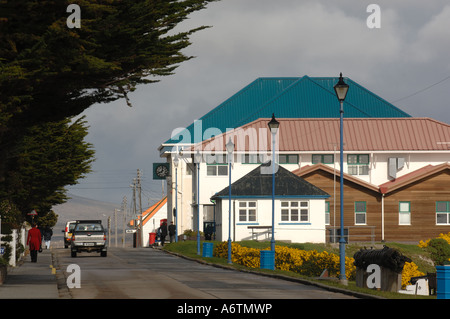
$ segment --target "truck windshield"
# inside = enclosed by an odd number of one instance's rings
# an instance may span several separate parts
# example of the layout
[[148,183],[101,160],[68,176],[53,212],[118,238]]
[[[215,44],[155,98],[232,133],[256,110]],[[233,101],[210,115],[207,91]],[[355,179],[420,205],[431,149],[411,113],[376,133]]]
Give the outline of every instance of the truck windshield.
[[103,231],[103,228],[101,224],[93,223],[80,223],[76,225],[75,230],[76,231]]

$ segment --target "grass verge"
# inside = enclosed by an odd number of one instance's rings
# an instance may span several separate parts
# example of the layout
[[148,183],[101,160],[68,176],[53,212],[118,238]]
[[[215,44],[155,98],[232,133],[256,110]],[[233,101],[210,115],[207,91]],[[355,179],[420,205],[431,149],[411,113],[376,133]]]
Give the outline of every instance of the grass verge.
[[[228,264],[227,260],[223,258],[202,256],[202,242],[200,246],[200,253],[198,253],[198,246],[196,241],[180,241],[180,242],[166,244],[162,249],[179,255],[211,264],[224,267],[229,267],[241,271],[245,271],[269,275],[273,275],[282,277],[286,279],[298,280],[303,282],[346,291],[350,293],[354,293],[381,298],[394,299],[436,299],[436,296],[423,296],[407,295],[399,293],[380,291],[357,287],[355,281],[349,281],[347,286],[342,285],[338,281],[313,278],[300,275],[289,271],[273,270],[250,268],[236,264]],[[423,273],[435,272],[435,268],[430,261],[428,253],[416,245],[412,245],[396,243],[377,243],[374,248],[380,249],[385,245],[391,248],[397,249],[404,255],[412,259]],[[337,245],[329,244],[314,244],[310,243],[300,244],[277,242],[276,244],[304,250],[316,250],[320,252],[325,251],[330,253],[339,254],[339,249]],[[238,242],[241,246],[260,249],[268,248],[271,244],[267,242],[247,241]],[[363,244],[350,244],[346,246],[346,256],[353,257],[355,252],[364,247],[368,248],[372,247],[371,244]],[[215,245],[221,243],[217,241],[210,241]]]

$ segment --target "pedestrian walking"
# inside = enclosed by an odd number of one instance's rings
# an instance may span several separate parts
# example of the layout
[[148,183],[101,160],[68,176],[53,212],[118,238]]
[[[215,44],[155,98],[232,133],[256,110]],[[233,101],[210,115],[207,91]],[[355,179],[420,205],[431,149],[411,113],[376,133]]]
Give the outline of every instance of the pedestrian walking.
[[170,239],[170,243],[172,243],[174,238],[176,234],[176,228],[173,222],[174,221],[172,221],[168,228],[169,235]]
[[40,230],[38,229],[36,224],[33,224],[31,229],[28,231],[27,244],[28,245],[30,250],[31,262],[37,262],[37,255],[39,250],[41,249],[42,237]]
[[46,227],[43,231],[43,237],[46,247],[46,249],[50,249],[51,238],[53,234],[53,232],[51,228],[50,227]]
[[161,228],[161,245],[164,246],[165,238],[166,237],[168,232],[167,225],[166,221],[164,221],[160,228]]

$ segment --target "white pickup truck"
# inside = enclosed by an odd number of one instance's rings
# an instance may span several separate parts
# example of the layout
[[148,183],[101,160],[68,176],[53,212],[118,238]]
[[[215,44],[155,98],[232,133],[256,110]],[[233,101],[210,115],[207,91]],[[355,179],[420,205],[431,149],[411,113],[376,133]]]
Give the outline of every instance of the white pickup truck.
[[72,233],[71,246],[71,256],[76,257],[78,252],[100,252],[102,257],[107,257],[107,244],[106,231],[103,227],[100,220],[77,220],[74,228]]

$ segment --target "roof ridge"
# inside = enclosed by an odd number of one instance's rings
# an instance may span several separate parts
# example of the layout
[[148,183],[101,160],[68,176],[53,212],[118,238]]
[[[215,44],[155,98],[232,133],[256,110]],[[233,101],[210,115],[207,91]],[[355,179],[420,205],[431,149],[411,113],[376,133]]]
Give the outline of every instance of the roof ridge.
[[277,94],[273,97],[270,99],[258,109],[254,111],[254,112],[250,114],[245,118],[240,120],[236,125],[236,127],[240,127],[242,122],[243,122],[250,118],[254,115],[262,110],[271,103],[279,98],[287,92],[291,87],[295,86],[304,79],[308,75],[304,75],[304,76],[299,78]]

